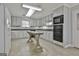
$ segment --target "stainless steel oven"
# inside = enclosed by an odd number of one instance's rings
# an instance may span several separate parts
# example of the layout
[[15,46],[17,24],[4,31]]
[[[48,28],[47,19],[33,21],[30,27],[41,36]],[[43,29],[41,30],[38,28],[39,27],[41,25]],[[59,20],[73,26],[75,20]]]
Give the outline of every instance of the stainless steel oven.
[[53,39],[60,42],[63,42],[63,25],[54,25],[54,30],[53,34],[54,32],[53,37],[54,35]]
[[53,23],[55,24],[59,24],[64,22],[63,18],[64,20],[64,16],[62,15],[58,16],[53,18]]

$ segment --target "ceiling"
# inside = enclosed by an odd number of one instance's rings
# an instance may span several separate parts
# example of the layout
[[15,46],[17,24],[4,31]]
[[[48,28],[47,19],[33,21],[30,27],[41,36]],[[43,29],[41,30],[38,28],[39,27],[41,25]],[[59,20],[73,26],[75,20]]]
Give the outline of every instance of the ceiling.
[[[24,4],[25,4],[33,6],[42,8],[42,11],[36,11],[31,17],[31,18],[36,19],[38,19],[45,16],[51,14],[49,13],[53,13],[53,10],[58,7],[62,5],[66,5],[70,7],[72,7],[79,4],[75,3],[23,3]],[[29,9],[25,8],[22,7],[22,3],[7,3],[5,5],[7,6],[12,16],[25,16]]]

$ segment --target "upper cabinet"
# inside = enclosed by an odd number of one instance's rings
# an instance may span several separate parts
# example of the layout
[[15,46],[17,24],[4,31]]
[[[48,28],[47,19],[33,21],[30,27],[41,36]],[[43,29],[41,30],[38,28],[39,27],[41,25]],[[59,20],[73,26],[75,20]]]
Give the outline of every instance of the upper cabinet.
[[14,27],[21,27],[22,25],[22,21],[28,21],[29,22],[29,26],[39,26],[39,21],[35,19],[31,19],[26,17],[14,16],[12,16],[12,20],[11,23],[12,21],[11,26]]
[[20,17],[12,16],[12,19],[11,24],[12,22],[11,26],[14,27],[15,26],[16,27],[20,27],[22,23],[21,24],[22,18]]
[[[53,18],[53,14],[49,14],[51,15],[48,15],[40,19],[41,23],[40,22],[41,26],[49,26],[53,25]],[[52,24],[48,24],[51,23],[52,23]]]
[[30,19],[24,17],[16,16],[12,16],[11,26],[14,27],[21,27],[22,25],[22,21],[29,21],[30,23]]
[[57,8],[53,11],[53,17],[58,16],[64,14],[64,6],[61,6]]
[[29,25],[32,27],[37,27],[46,26],[46,23],[52,22],[53,18],[53,15],[51,14],[49,15],[44,17],[40,19],[32,19],[25,17],[16,16],[12,16],[11,26],[14,27],[21,27],[22,25],[22,21],[24,20],[25,21],[29,21]]

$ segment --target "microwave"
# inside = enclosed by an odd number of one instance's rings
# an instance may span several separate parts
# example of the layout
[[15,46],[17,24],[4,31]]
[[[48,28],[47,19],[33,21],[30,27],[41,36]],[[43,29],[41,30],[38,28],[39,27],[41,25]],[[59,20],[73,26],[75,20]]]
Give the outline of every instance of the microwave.
[[53,23],[56,24],[64,23],[64,15],[59,15],[61,16],[57,16],[53,18]]

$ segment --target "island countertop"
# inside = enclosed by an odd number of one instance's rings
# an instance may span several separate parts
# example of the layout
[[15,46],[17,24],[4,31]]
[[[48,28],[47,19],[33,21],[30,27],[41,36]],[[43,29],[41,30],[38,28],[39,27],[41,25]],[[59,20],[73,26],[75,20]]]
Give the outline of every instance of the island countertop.
[[35,30],[33,31],[37,30],[48,31],[53,31],[53,28],[45,28],[47,29],[41,28],[33,28],[29,27],[31,28],[23,27],[11,27],[11,29],[12,31],[17,30]]

